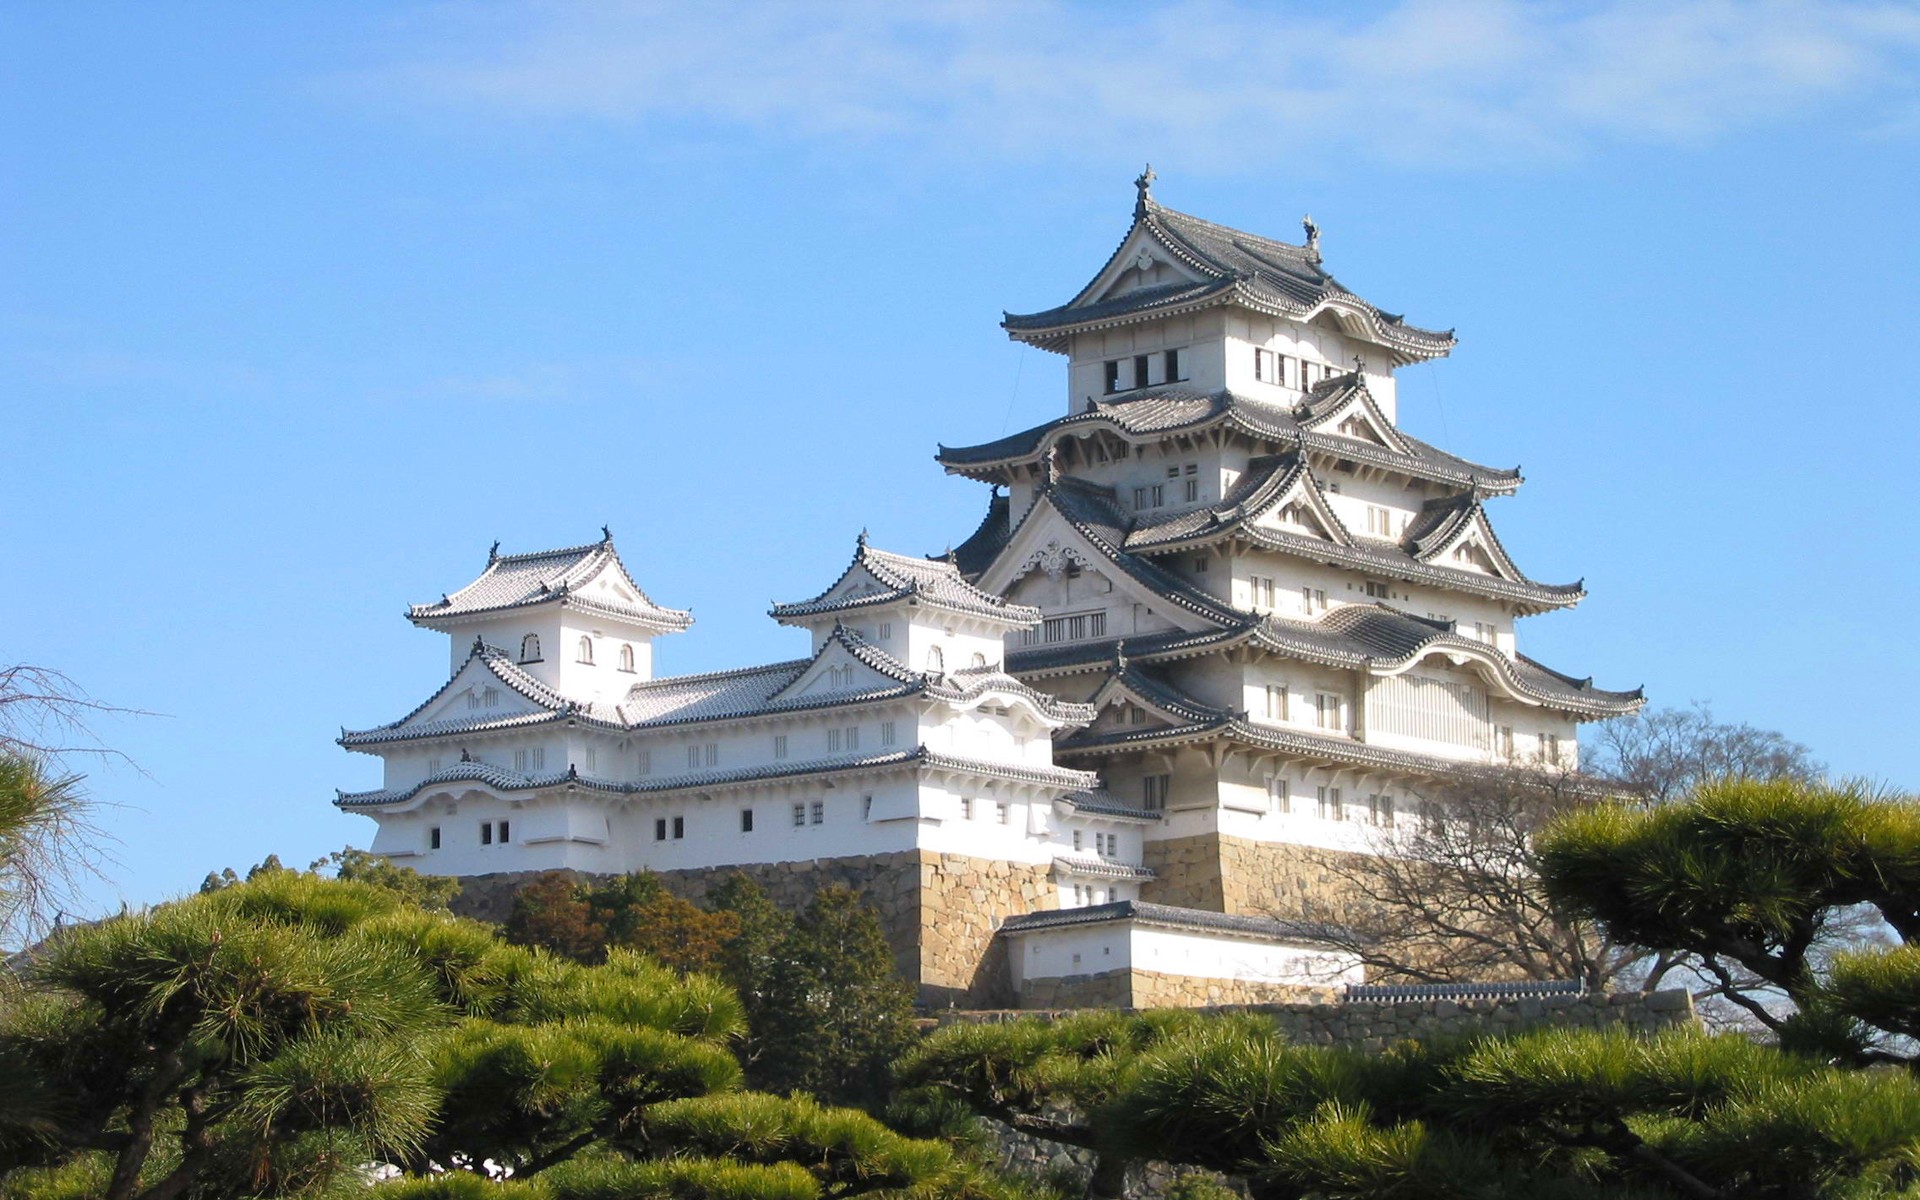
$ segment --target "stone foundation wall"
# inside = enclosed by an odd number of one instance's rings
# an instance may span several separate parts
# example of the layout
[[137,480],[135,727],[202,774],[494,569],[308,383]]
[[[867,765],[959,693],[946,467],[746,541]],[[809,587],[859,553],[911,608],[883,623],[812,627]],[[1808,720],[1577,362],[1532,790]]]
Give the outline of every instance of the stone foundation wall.
[[1141,886],[1140,899],[1146,902],[1218,912],[1225,911],[1219,836],[1211,833],[1182,838],[1146,841],[1143,847],[1143,865],[1154,872],[1156,877]]
[[[898,853],[656,872],[667,891],[696,903],[704,903],[713,889],[736,871],[762,886],[773,902],[793,912],[804,908],[821,888],[838,884],[858,892],[877,915],[901,976],[918,984],[920,1002],[932,1008],[1002,1006],[1014,1003],[1003,943],[994,934],[1005,917],[1058,905],[1049,867],[908,850]],[[461,915],[500,923],[510,915],[515,892],[541,873],[517,872],[465,877],[452,908]]]
[[1018,1004],[1023,1010],[1048,1010],[1106,1008],[1182,1008],[1324,1002],[1330,1003],[1338,998],[1333,990],[1294,985],[1175,975],[1133,968],[1072,976],[1030,979],[1021,986]]
[[1058,891],[1049,866],[1018,864],[982,858],[918,852],[919,956],[917,975],[922,1003],[935,1008],[1014,1004],[1005,940],[996,936],[1000,923],[1010,916],[1058,907]]
[[1158,877],[1142,886],[1143,901],[1228,913],[1304,917],[1338,904],[1347,886],[1329,867],[1348,853],[1289,844],[1261,842],[1209,833],[1190,837],[1146,842],[1144,862]]

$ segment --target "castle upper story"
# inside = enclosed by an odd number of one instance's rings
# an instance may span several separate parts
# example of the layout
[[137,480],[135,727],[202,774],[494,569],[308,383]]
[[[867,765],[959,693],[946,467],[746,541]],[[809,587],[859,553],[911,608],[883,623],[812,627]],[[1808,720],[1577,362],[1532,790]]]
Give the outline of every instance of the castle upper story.
[[1357,373],[1390,423],[1397,413],[1394,368],[1447,355],[1454,345],[1453,334],[1420,328],[1359,298],[1324,269],[1317,228],[1310,217],[1302,220],[1306,238],[1299,246],[1240,231],[1164,207],[1152,197],[1150,166],[1135,183],[1138,193],[1133,223],[1108,261],[1070,301],[1042,312],[1006,315],[1003,325],[1013,339],[1068,356],[1069,415],[1147,388],[1181,383],[1200,393],[1224,390],[1259,401],[1289,406],[1333,378]]

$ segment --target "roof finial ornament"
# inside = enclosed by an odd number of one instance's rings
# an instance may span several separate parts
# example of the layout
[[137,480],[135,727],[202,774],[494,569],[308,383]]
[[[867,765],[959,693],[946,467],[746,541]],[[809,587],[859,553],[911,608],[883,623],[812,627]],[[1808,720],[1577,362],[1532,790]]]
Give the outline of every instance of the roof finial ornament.
[[1114,662],[1116,672],[1125,672],[1128,668],[1124,647],[1124,638],[1116,640],[1114,651]]
[[472,761],[469,751],[463,747],[461,751],[460,761],[464,763]]
[[497,539],[492,542],[489,552],[489,564],[496,562],[499,556],[498,552],[501,542]]
[[947,564],[957,569],[959,565],[956,551],[950,543],[946,550],[944,557]]
[[1146,207],[1151,201],[1151,187],[1157,177],[1149,162],[1134,182],[1137,192],[1136,213],[1143,213]]
[[1048,452],[1042,462],[1042,477],[1040,483],[1042,490],[1050,490],[1059,482],[1060,472],[1058,460],[1058,444],[1056,443]]
[[1363,376],[1365,371],[1366,362],[1363,354],[1355,354],[1353,358],[1353,363],[1354,373],[1356,377]]
[[612,538],[609,525],[603,523],[602,528],[602,535],[603,533],[602,544],[611,544]]
[[1307,214],[1302,217],[1302,226],[1305,233],[1305,248],[1312,259],[1317,262],[1320,255],[1319,251],[1320,229],[1311,216]]
[[869,533],[867,528],[863,527],[858,536],[857,541],[857,545],[863,549],[869,545]]

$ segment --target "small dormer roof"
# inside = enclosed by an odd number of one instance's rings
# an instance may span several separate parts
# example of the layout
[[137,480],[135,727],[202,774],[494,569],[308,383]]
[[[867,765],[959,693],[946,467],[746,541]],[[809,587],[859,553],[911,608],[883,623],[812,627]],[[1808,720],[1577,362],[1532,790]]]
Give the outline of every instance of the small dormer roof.
[[[1152,197],[1150,187],[1137,183],[1139,195],[1129,232],[1095,278],[1066,304],[1032,314],[1006,314],[1002,325],[1013,339],[1064,353],[1070,333],[1180,314],[1210,307],[1232,305],[1303,322],[1328,311],[1361,338],[1382,346],[1405,362],[1446,356],[1456,343],[1452,331],[1434,331],[1407,324],[1401,316],[1383,311],[1349,291],[1324,269],[1318,247],[1318,230],[1310,227],[1307,245],[1297,245],[1241,231],[1167,208]],[[1113,290],[1122,269],[1134,259],[1160,258],[1176,268],[1179,278],[1121,291]]]
[[[657,606],[628,574],[615,548],[611,534],[604,528],[600,542],[560,549],[502,556],[496,542],[485,569],[475,580],[433,604],[411,605],[407,615],[413,623],[431,627],[446,623],[550,605],[593,612],[665,632],[680,631],[692,625],[691,613]],[[610,586],[588,590],[589,585],[604,581]]]
[[864,533],[859,538],[852,561],[830,587],[810,600],[774,605],[769,615],[788,624],[813,624],[823,617],[908,602],[1021,627],[1036,625],[1043,615],[1038,609],[1009,602],[970,583],[952,559],[928,559],[886,552],[870,546]]

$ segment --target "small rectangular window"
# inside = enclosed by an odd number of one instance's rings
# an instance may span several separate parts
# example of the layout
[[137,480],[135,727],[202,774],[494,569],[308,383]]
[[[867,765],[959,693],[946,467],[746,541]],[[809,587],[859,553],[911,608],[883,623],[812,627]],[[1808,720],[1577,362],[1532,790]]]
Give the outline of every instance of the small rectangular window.
[[1166,476],[1170,479],[1176,479],[1180,477],[1180,469],[1178,465],[1173,465],[1166,468]]
[[706,766],[712,767],[717,765],[719,747],[717,742],[713,742],[706,744],[704,757]]
[[441,828],[438,826],[431,826],[428,831],[428,835],[429,849],[438,851],[441,847]]
[[1164,506],[1164,485],[1156,484],[1148,488],[1150,505],[1153,509]]
[[1170,774],[1157,774],[1143,777],[1143,805],[1147,810],[1158,811],[1165,809],[1169,794],[1171,778]]
[[960,799],[961,815],[962,819],[969,820],[973,819],[973,800],[969,797],[964,797]]
[[860,742],[860,730],[858,726],[851,726],[846,729],[846,748],[850,751],[858,750]]
[[793,803],[791,810],[793,827],[803,827],[806,822],[806,807],[804,803]]
[[1335,694],[1320,693],[1316,695],[1315,722],[1319,728],[1332,731],[1341,731],[1343,727],[1341,698]]
[[829,753],[836,753],[841,751],[843,747],[844,732],[840,727],[828,729],[827,734],[826,748]]
[[428,760],[428,771],[429,775],[436,774],[442,769],[442,759],[438,757],[433,757]]
[[701,761],[702,747],[697,744],[687,746],[687,767],[692,768],[699,768]]
[[1387,599],[1391,596],[1390,587],[1388,583],[1373,581],[1365,581],[1365,592],[1370,598]]
[[739,817],[740,831],[744,833],[752,832],[754,827],[754,810],[750,808],[740,810]]
[[1185,379],[1184,368],[1181,349],[1173,349],[1165,351],[1165,377],[1168,382],[1180,381]]
[[656,818],[654,825],[655,841],[664,841],[667,837],[667,820],[664,818]]
[[534,747],[529,753],[530,766],[532,770],[542,770],[545,766],[545,747]]
[[1386,794],[1375,793],[1369,795],[1369,813],[1371,822],[1376,826],[1391,827],[1395,824],[1395,810],[1393,796]]
[[811,824],[818,825],[823,823],[824,815],[824,801],[816,800],[809,804],[809,819]]
[[1137,510],[1144,510],[1147,506],[1147,489],[1143,487],[1137,487],[1133,489],[1133,507]]
[[1267,779],[1267,787],[1269,811],[1277,815],[1285,815],[1291,811],[1289,782],[1283,777],[1274,776]]
[[782,760],[788,757],[788,736],[783,734],[773,736],[773,755],[776,760]]
[[877,639],[883,642],[891,640],[892,636],[892,628],[890,622],[881,622],[877,628]]
[[1112,394],[1120,391],[1119,372],[1120,364],[1118,360],[1109,360],[1104,363],[1104,389],[1107,394]]
[[1004,825],[1009,823],[1010,815],[1010,807],[1008,803],[1004,801],[996,801],[996,818],[997,822]]
[[510,841],[510,824],[507,820],[502,820],[498,822],[497,833],[498,843],[505,844]]
[[880,733],[880,738],[882,746],[893,746],[896,741],[896,723],[892,721],[881,722]]
[[1266,685],[1266,714],[1269,719],[1283,721],[1288,720],[1288,688],[1284,685]]
[[651,773],[652,763],[651,748],[642,748],[636,752],[636,771],[638,775],[644,776]]
[[1338,821],[1345,819],[1340,788],[1322,786],[1317,789],[1317,802],[1318,814],[1322,819]]
[[672,818],[672,837],[675,839],[682,839],[685,835],[685,819],[681,816],[676,816]]
[[1072,847],[1075,851],[1079,851],[1083,848],[1082,831],[1077,829],[1072,832]]
[[1184,481],[1184,499],[1188,502],[1197,502],[1199,498],[1199,481],[1195,478],[1189,478]]
[[483,845],[491,845],[493,840],[493,824],[490,822],[482,822],[480,825],[480,843]]
[[516,772],[525,773],[528,769],[528,752],[524,748],[513,751],[513,767]]
[[1132,382],[1134,388],[1141,388],[1149,384],[1150,356],[1146,355],[1136,355],[1133,360],[1134,374]]

